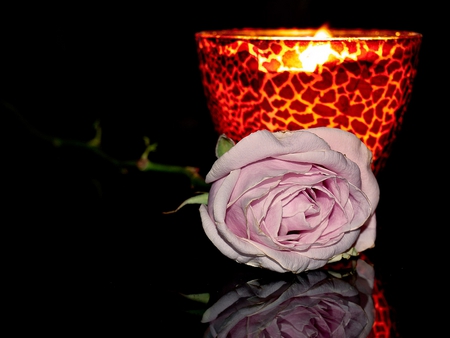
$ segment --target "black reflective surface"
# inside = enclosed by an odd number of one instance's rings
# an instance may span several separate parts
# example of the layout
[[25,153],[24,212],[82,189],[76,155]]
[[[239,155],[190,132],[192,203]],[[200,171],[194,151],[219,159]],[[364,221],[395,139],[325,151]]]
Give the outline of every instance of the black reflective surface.
[[[246,26],[319,26],[326,21],[337,27],[357,27],[411,30],[424,34],[417,78],[404,124],[387,165],[378,177],[381,190],[376,247],[366,252],[388,305],[393,337],[442,337],[446,331],[441,319],[447,313],[435,304],[446,306],[446,285],[442,269],[445,264],[446,173],[445,152],[448,64],[441,50],[445,44],[441,14],[444,10],[439,3],[414,5],[406,1],[379,1],[370,6],[354,1],[324,5],[311,1],[242,1],[214,2],[199,1],[192,3],[156,3],[149,7],[61,7],[54,12],[42,7],[7,9],[2,14],[3,61],[1,80],[1,99],[19,111],[19,115],[3,104],[3,168],[6,172],[2,177],[5,276],[8,314],[7,319],[19,336],[23,332],[41,333],[49,336],[88,335],[201,337],[209,326],[201,321],[201,314],[236,286],[266,277],[273,283],[274,274],[238,264],[221,255],[203,233],[197,206],[188,206],[174,214],[162,214],[175,208],[194,192],[185,176],[160,172],[144,173],[114,161],[136,161],[145,149],[144,135],[159,145],[149,157],[156,162],[197,167],[204,176],[214,161],[215,134],[207,111],[197,67],[197,58],[193,36],[195,31]],[[95,136],[93,125],[98,119],[102,128],[101,148],[110,158],[86,149],[86,142]],[[191,301],[181,294],[210,294],[209,304]],[[65,140],[78,140],[61,147],[47,139],[48,135]],[[281,281],[295,276],[279,276]]]

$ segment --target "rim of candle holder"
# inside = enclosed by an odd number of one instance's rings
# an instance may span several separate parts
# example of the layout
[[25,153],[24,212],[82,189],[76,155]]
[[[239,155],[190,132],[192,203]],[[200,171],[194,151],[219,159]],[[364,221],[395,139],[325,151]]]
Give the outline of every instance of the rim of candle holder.
[[304,29],[298,28],[235,28],[233,29],[211,30],[200,31],[195,34],[198,38],[219,38],[230,39],[253,40],[295,40],[318,41],[326,41],[379,40],[391,40],[409,38],[421,38],[422,34],[414,31],[378,29],[358,29],[326,28],[327,32],[332,36],[315,36],[319,29],[305,28]]

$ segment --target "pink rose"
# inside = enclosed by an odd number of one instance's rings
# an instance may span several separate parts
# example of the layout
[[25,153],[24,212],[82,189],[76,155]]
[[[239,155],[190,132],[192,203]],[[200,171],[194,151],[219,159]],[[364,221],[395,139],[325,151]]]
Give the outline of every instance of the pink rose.
[[[362,260],[357,260],[356,274],[345,278],[334,277],[321,270],[312,271],[296,275],[280,280],[271,280],[259,279],[250,281],[225,294],[209,308],[204,313],[202,322],[209,323],[204,338],[215,337],[316,337],[367,338],[372,330],[375,318],[375,309],[372,295],[374,280],[374,270],[368,263]],[[361,275],[358,270],[363,270]]]
[[375,210],[379,200],[379,186],[371,168],[372,155],[368,149],[354,134],[338,129],[322,127],[288,132],[272,132],[260,130],[244,138],[216,160],[206,177],[206,183],[212,183],[207,203],[200,206],[201,221],[207,236],[223,254],[238,262],[279,272],[300,272],[318,268],[354,248],[358,252],[374,247],[376,232]]

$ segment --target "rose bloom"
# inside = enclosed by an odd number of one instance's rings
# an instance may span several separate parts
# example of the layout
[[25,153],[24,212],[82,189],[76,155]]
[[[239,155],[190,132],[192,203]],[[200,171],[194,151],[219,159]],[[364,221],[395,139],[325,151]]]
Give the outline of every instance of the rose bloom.
[[356,273],[354,278],[344,279],[334,277],[321,270],[311,271],[291,276],[292,280],[253,280],[237,287],[224,295],[205,311],[201,322],[210,323],[203,337],[207,338],[214,337],[220,338],[231,337],[277,337],[366,338],[371,333],[375,318],[375,307],[371,296],[374,280],[374,270],[368,263],[362,260],[357,261],[357,270],[365,270],[362,275]]
[[376,232],[375,210],[379,200],[379,186],[371,168],[372,153],[353,133],[334,128],[321,127],[304,130],[272,133],[266,130],[260,130],[242,139],[216,160],[206,177],[206,183],[212,183],[207,204],[201,204],[200,213],[203,227],[207,236],[224,255],[238,262],[279,272],[291,272],[296,273],[321,267],[353,248],[358,252],[374,247]]

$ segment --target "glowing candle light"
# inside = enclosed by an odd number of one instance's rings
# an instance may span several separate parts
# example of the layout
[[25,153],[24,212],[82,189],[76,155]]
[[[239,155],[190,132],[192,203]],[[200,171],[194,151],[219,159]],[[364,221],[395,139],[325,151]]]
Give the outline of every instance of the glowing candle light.
[[422,37],[420,33],[402,31],[329,29],[324,26],[320,29],[238,29],[198,32],[196,36],[201,74],[209,110],[218,133],[223,133],[236,141],[259,129],[267,129],[272,131],[304,129],[321,126],[340,128],[354,133],[372,150],[374,161],[373,167],[375,174],[382,168],[390,152],[390,147],[401,125],[404,113],[409,102],[418,62],[418,56]]

